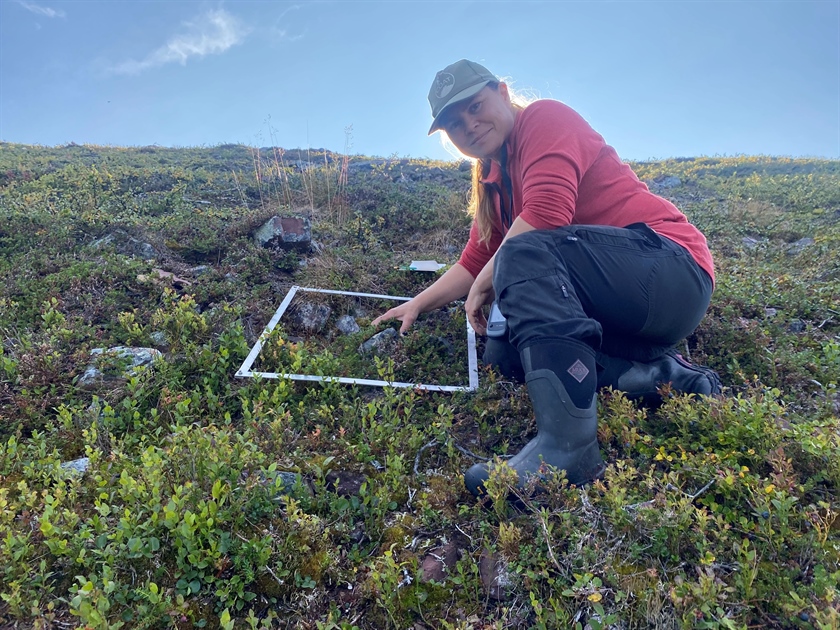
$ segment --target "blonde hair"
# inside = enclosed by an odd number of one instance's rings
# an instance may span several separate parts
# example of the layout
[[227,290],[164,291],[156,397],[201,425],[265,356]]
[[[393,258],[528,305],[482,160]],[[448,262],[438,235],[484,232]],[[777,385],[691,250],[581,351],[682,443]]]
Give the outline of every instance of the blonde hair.
[[[478,230],[480,243],[489,247],[489,242],[496,213],[495,203],[489,186],[481,183],[481,179],[488,176],[491,163],[491,159],[478,159],[473,163],[471,191],[468,208],[469,214],[474,218]],[[528,100],[519,95],[515,95],[509,90],[512,106],[518,110],[522,110],[529,104]],[[487,85],[494,90],[498,90],[499,82],[492,82]]]

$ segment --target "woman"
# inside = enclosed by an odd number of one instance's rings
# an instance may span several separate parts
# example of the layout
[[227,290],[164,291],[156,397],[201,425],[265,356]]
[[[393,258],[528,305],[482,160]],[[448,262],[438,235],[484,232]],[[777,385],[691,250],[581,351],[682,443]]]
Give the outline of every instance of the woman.
[[[670,383],[673,391],[715,395],[721,389],[715,372],[685,362],[672,348],[696,328],[708,307],[714,284],[713,261],[704,237],[673,204],[651,193],[609,145],[571,108],[555,100],[538,100],[524,107],[513,103],[507,85],[478,63],[461,60],[438,72],[428,95],[434,119],[429,134],[441,129],[462,153],[475,159],[472,207],[475,218],[467,244],[458,262],[425,291],[374,320],[399,319],[404,333],[420,314],[467,295],[465,306],[469,321],[478,334],[486,334],[485,306],[495,300],[507,324],[507,338],[488,340],[485,359],[510,375],[524,377],[534,409],[538,435],[507,463],[518,473],[520,486],[544,463],[565,470],[569,483],[582,484],[601,476],[605,467],[597,444],[596,389],[608,385],[641,399],[655,396],[661,383]],[[479,463],[465,474],[466,486],[479,496],[489,468]]]

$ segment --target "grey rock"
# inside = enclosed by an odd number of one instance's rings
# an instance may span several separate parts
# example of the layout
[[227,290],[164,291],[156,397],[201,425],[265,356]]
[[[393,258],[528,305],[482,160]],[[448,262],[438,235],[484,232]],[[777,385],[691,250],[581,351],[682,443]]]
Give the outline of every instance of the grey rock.
[[444,582],[448,574],[455,566],[460,554],[458,549],[454,542],[448,542],[448,543],[430,550],[421,563],[421,567],[420,582],[427,582],[432,581],[439,582]]
[[[124,379],[134,375],[151,364],[163,354],[154,348],[116,346],[107,349],[101,348],[92,349],[90,353],[92,359],[102,356],[110,356],[117,360],[125,361],[126,365],[125,369],[121,375]],[[88,386],[104,379],[104,375],[95,364],[90,364],[78,381],[79,386]]]
[[103,376],[102,372],[93,366],[88,366],[78,381],[78,385],[83,387],[91,385],[98,381],[102,380]]
[[314,240],[310,242],[310,248],[312,252],[316,254],[320,254],[323,253],[324,249],[323,245],[319,242]]
[[814,244],[815,240],[810,237],[805,237],[793,243],[788,247],[787,254],[791,256],[797,255],[801,253],[808,247]]
[[363,474],[350,471],[329,471],[325,476],[325,481],[328,488],[338,494],[345,497],[356,496],[360,494],[362,485],[366,483],[369,479]]
[[90,245],[91,248],[98,250],[108,247],[112,247],[117,252],[124,255],[146,259],[156,259],[160,254],[156,248],[147,242],[140,241],[122,230],[116,230],[103,237],[94,241]]
[[764,239],[757,239],[749,236],[742,239],[742,244],[749,249],[753,249],[757,248],[760,244],[764,242]]
[[508,597],[512,584],[507,562],[499,555],[484,550],[481,555],[479,563],[479,574],[486,593],[489,598],[498,601],[504,600]]
[[297,483],[298,479],[298,474],[292,472],[280,471],[277,476],[281,479],[284,491],[290,491],[294,488]]
[[107,353],[121,359],[129,361],[128,370],[138,367],[150,365],[156,359],[162,356],[161,352],[155,348],[137,347],[116,346],[108,349],[100,348],[96,348],[90,351],[92,356],[99,356]]
[[311,333],[320,332],[326,324],[331,314],[331,309],[327,305],[305,302],[294,309],[290,314],[290,320],[299,327]]
[[357,161],[351,161],[348,166],[348,170],[351,172],[364,173],[372,172],[375,168],[380,167],[386,164],[388,160],[382,159],[375,160]]
[[210,267],[206,265],[200,265],[190,269],[189,271],[195,275],[201,275],[209,271]]
[[683,184],[678,177],[674,176],[666,175],[656,177],[653,181],[654,186],[661,189],[669,189],[677,187]]
[[82,475],[88,469],[90,462],[88,457],[78,459],[60,464],[60,468],[75,475]]
[[379,354],[391,347],[398,335],[397,331],[392,328],[386,328],[373,336],[361,344],[358,349],[359,353],[364,354],[374,353]]
[[800,333],[805,331],[807,326],[803,320],[799,319],[795,319],[788,325],[788,330],[793,333]]
[[766,307],[765,310],[765,316],[771,318],[775,317],[778,313],[778,309],[771,307]]
[[291,160],[288,164],[292,167],[301,172],[306,171],[310,169],[317,168],[318,165],[314,164],[311,162],[303,160]]
[[357,322],[351,315],[345,315],[338,319],[337,327],[343,334],[347,335],[359,332],[360,328]]
[[278,248],[299,251],[309,251],[311,246],[311,223],[307,217],[286,217],[274,216],[254,232],[254,239],[257,244],[266,248]]
[[167,346],[168,344],[166,333],[162,331],[154,331],[149,334],[149,337],[153,344],[157,346]]

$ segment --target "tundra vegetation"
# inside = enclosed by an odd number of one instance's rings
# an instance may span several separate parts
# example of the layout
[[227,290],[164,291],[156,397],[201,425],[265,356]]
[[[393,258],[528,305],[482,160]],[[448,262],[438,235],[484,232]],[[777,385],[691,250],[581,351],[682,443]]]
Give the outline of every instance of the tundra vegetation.
[[[479,458],[515,453],[535,432],[525,387],[482,368],[478,391],[458,394],[234,377],[237,369],[291,285],[410,296],[434,281],[435,275],[401,270],[411,260],[435,259],[452,265],[467,237],[468,165],[226,145],[204,148],[66,146],[50,148],[0,143],[0,625],[21,628],[458,628],[840,628],[840,396],[840,162],[762,157],[676,159],[631,165],[653,189],[674,200],[707,235],[717,262],[718,284],[708,316],[679,350],[722,374],[726,395],[716,400],[664,394],[659,408],[643,408],[614,391],[601,391],[599,439],[609,466],[604,480],[583,488],[570,487],[558,471],[547,471],[542,490],[509,499],[512,479],[500,465],[483,504],[466,493],[459,475]],[[432,331],[414,330],[386,352],[362,357],[355,350],[374,330],[371,310],[354,313],[361,330],[348,344],[326,327],[329,343],[314,345],[281,323],[261,358],[277,369],[330,375],[352,364],[388,381],[398,372],[427,381],[462,378],[463,317],[456,308],[433,320]],[[314,245],[310,252],[260,247],[251,235],[273,215],[309,217]],[[150,366],[126,371],[127,355],[93,349],[154,347],[162,353]]]

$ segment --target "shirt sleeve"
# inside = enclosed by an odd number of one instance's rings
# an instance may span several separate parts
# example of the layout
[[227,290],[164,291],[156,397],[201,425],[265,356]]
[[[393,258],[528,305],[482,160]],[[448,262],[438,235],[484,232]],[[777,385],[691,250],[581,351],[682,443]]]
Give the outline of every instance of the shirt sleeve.
[[514,150],[516,155],[517,174],[521,179],[522,193],[522,219],[537,229],[550,229],[571,224],[574,217],[579,185],[586,173],[606,146],[604,139],[575,111],[559,101],[541,100],[530,105],[522,112],[517,144]]

